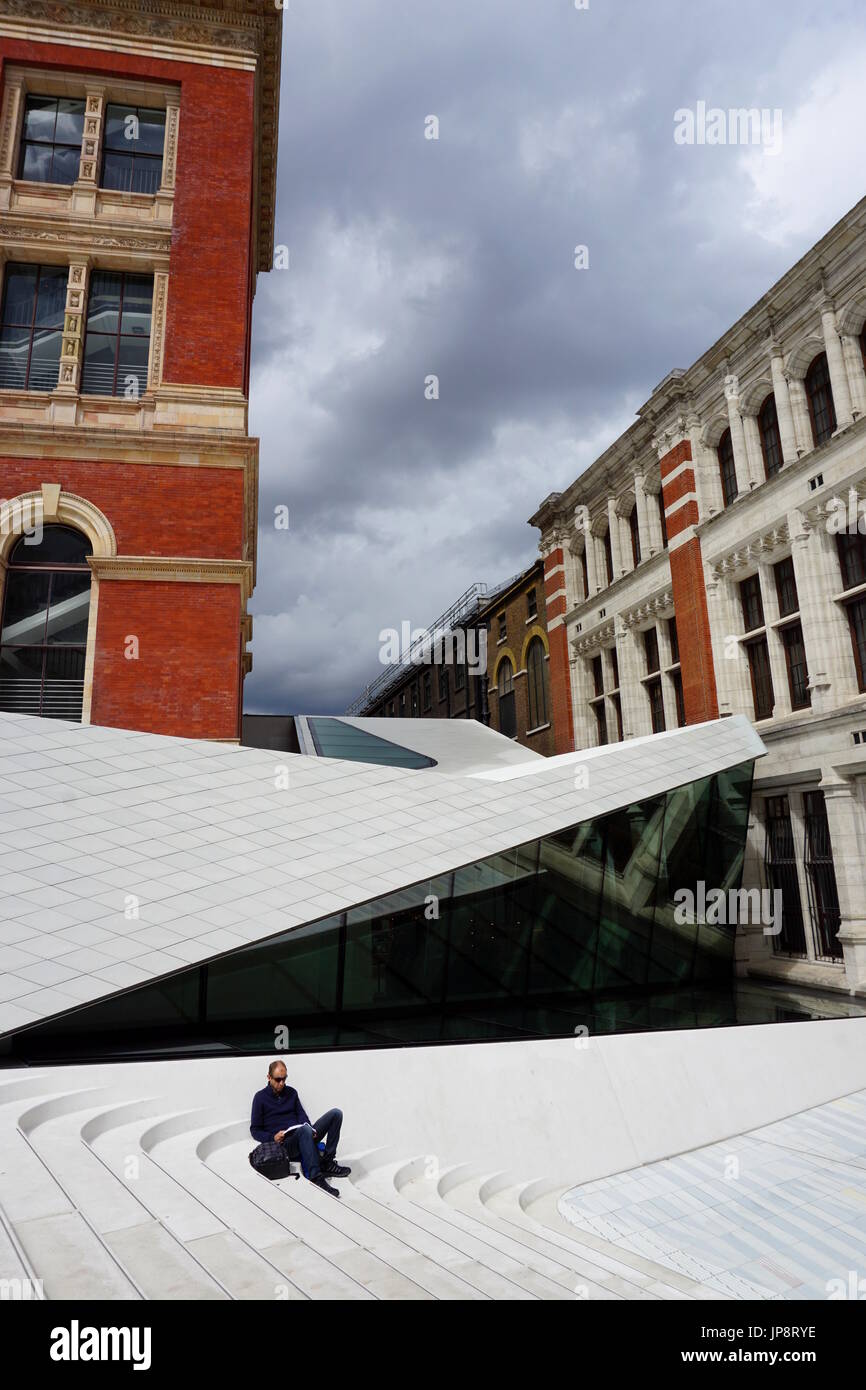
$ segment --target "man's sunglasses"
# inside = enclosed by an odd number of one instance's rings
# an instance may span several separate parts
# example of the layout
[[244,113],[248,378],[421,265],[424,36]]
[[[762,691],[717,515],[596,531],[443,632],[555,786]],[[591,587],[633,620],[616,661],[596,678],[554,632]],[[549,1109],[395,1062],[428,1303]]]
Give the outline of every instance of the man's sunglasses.
[[273,1082],[277,1084],[284,1084],[287,1078],[284,1076],[274,1076],[270,1078]]

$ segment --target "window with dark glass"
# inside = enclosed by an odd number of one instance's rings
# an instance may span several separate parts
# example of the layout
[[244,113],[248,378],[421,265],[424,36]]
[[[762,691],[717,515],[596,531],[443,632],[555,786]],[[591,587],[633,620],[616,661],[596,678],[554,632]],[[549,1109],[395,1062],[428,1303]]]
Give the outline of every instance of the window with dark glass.
[[843,950],[837,934],[841,923],[841,916],[831,841],[824,794],[820,789],[804,792],[805,848],[805,864],[816,955],[821,958],[843,959]]
[[811,705],[811,693],[808,687],[808,675],[801,623],[797,622],[782,628],[780,633],[785,652],[790,698],[792,709],[804,708]]
[[792,557],[788,557],[774,566],[774,575],[780,616],[785,617],[797,612],[799,608],[799,604]]
[[528,592],[527,597],[527,615],[530,619],[537,616],[537,593],[535,588],[531,588]]
[[729,428],[724,431],[719,441],[717,448],[718,461],[724,502],[725,506],[729,506],[738,495],[738,489],[731,432]]
[[678,664],[680,660],[677,629],[675,617],[668,620],[668,634],[671,653],[671,664]]
[[406,712],[406,695],[405,691],[401,691],[399,699],[399,707],[400,717],[404,717]]
[[781,931],[772,937],[774,951],[794,955],[806,955],[805,932],[788,795],[765,798],[766,843],[765,848],[765,869],[769,889],[781,892],[782,908]]
[[663,547],[668,548],[668,537],[665,512],[665,506],[661,487],[659,491],[656,495],[656,500],[658,508],[662,537]]
[[3,298],[2,325],[0,332],[0,388],[45,391],[55,390],[58,382],[68,275],[67,267],[13,264],[6,266]]
[[808,402],[814,443],[816,447],[828,440],[836,429],[836,417],[826,353],[820,353],[813,360],[806,375],[804,383]]
[[609,584],[613,584],[614,574],[611,539],[609,531],[605,533],[603,541],[607,582]]
[[102,188],[154,195],[161,186],[166,117],[165,111],[112,103],[106,105],[102,181]]
[[741,582],[739,586],[744,624],[744,631],[748,632],[763,626],[765,622],[759,576],[756,574]]
[[147,375],[151,328],[153,277],[112,271],[94,271],[91,277],[88,304],[81,389],[84,394],[97,394],[138,399],[147,388]]
[[586,547],[580,552],[580,559],[583,581],[584,591],[583,589],[584,599],[588,599],[589,593],[588,567],[587,562]]
[[516,719],[515,698],[513,684],[513,670],[511,662],[506,658],[500,665],[497,679],[499,714],[499,731],[505,736],[511,738],[515,737],[517,732]]
[[769,658],[767,639],[763,637],[745,644],[749,665],[755,717],[758,721],[772,717],[774,705],[774,695]]
[[677,720],[677,727],[681,728],[685,726],[686,722],[682,676],[680,671],[676,670],[671,673],[671,678],[673,685],[675,697]]
[[85,103],[83,98],[54,97],[30,94],[26,98],[22,135],[19,177],[25,180],[65,185],[71,185],[78,179],[84,123]]
[[837,535],[837,543],[839,554],[843,589],[848,589],[866,583],[866,537],[858,532],[854,534],[845,532]]
[[446,666],[439,667],[438,678],[438,694],[440,702],[447,697],[448,691],[448,674]]
[[622,742],[624,737],[623,730],[621,699],[620,695],[617,693],[611,697],[616,717],[617,733],[618,741]]
[[417,717],[419,712],[419,697],[417,684],[413,684],[410,691],[411,705],[411,713],[413,717]]
[[660,678],[647,683],[646,687],[650,708],[652,727],[653,733],[663,732],[666,726],[665,721],[662,687]]
[[600,699],[592,704],[592,708],[595,715],[597,726],[597,738],[598,746],[603,746],[608,744],[608,735],[604,700]]
[[498,640],[501,641],[505,640],[507,631],[507,625],[506,616],[504,613],[499,615],[497,620],[498,624]]
[[848,617],[857,676],[858,688],[861,692],[866,691],[866,596],[845,605]]
[[613,674],[613,689],[618,689],[620,684],[618,664],[618,658],[616,648],[612,647],[610,651],[611,662]]
[[548,722],[547,705],[547,690],[546,686],[547,668],[544,646],[540,638],[535,638],[530,642],[527,654],[527,669],[529,712],[529,729],[538,728]]
[[765,400],[758,415],[758,423],[765,474],[768,479],[781,470],[783,462],[779,427],[774,393],[770,393]]
[[595,696],[603,694],[604,687],[603,678],[603,666],[601,654],[592,659],[592,673]]
[[633,506],[629,515],[629,528],[630,532],[633,561],[635,568],[639,565],[641,558],[638,511],[636,502]]
[[646,660],[646,666],[647,674],[652,674],[660,669],[660,664],[657,632],[654,626],[644,632],[644,641]]
[[454,687],[455,691],[462,691],[465,687],[465,667],[460,661],[455,665],[454,672]]
[[425,712],[429,711],[432,706],[432,677],[430,671],[424,671],[422,678],[422,688],[423,708]]
[[38,544],[25,535],[15,543],[8,562],[0,630],[0,710],[77,721],[81,719],[91,576],[87,560],[92,548],[84,535],[65,526],[45,526]]

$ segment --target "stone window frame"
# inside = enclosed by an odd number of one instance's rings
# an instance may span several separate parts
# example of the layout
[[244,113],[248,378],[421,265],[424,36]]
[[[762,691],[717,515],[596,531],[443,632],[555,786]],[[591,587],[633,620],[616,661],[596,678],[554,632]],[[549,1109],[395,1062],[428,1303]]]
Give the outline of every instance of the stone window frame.
[[[108,200],[123,203],[173,198],[176,176],[181,87],[177,84],[131,78],[120,78],[105,74],[69,71],[15,63],[7,68],[4,75],[2,108],[0,112],[0,182],[29,191],[46,188],[55,196],[66,194],[64,201],[72,201],[73,190],[88,186]],[[38,95],[83,98],[86,104],[79,179],[73,185],[54,185],[18,178],[26,95]],[[99,185],[102,165],[105,106],[110,102],[166,110],[166,127],[161,185],[158,192],[150,194],[103,189]]]

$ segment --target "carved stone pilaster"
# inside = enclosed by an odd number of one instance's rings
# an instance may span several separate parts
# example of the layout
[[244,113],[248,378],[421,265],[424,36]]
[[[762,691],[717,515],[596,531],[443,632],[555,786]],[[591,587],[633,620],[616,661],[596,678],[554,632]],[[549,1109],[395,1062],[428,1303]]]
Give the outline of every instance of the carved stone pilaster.
[[159,271],[154,277],[151,335],[151,348],[148,378],[148,388],[153,389],[161,384],[162,378],[165,332],[167,310],[168,274]]
[[57,393],[63,395],[76,395],[80,389],[82,346],[84,329],[89,261],[84,259],[71,262],[69,269]]
[[84,128],[78,183],[95,190],[97,186],[104,112],[104,87],[88,86],[86,90]]

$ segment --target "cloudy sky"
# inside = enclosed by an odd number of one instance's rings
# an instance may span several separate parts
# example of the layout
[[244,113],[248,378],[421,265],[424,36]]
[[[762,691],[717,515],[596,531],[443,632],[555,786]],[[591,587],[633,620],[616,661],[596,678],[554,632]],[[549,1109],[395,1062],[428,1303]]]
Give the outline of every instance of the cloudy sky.
[[[255,304],[251,432],[261,437],[258,583],[254,599],[254,669],[244,692],[248,712],[339,712],[379,671],[380,631],[407,622],[424,628],[474,581],[494,583],[532,563],[539,537],[526,521],[549,491],[565,487],[632,421],[636,409],[671,368],[689,365],[864,193],[862,95],[866,53],[866,13],[860,0],[678,0],[589,0],[589,9],[558,0],[285,0],[276,243],[288,250],[289,267],[260,276]],[[709,106],[781,109],[782,152],[747,146],[676,144],[674,111]],[[289,507],[289,530],[274,528],[275,507]],[[574,269],[576,245],[588,246],[589,268]],[[425,379],[439,378],[439,400],[425,399]]]

